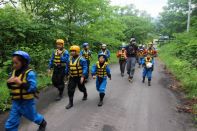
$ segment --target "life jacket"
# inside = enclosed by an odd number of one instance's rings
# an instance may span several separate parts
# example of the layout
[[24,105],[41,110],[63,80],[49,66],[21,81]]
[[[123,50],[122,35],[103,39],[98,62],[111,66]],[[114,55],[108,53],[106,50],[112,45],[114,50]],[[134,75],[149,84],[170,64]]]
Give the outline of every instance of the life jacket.
[[101,51],[102,53],[106,55],[107,55],[107,49],[105,49],[104,53],[102,49]]
[[149,53],[152,57],[155,56],[156,53],[154,49],[150,49],[152,50],[148,49],[147,52],[148,55]]
[[82,76],[82,72],[83,72],[81,64],[80,66],[80,61],[81,57],[80,55],[77,59],[75,59],[74,63],[72,60],[72,56],[70,59],[70,65],[69,63],[70,71],[70,76],[73,77],[78,77]]
[[107,76],[106,68],[108,64],[106,61],[101,68],[101,65],[100,67],[99,60],[96,64],[97,68],[97,73],[96,71],[97,76],[102,78]]
[[147,58],[149,57],[145,57],[145,64],[151,63],[152,62],[152,58],[151,57]]
[[88,49],[87,51],[83,50],[83,55],[86,60],[89,60],[90,58],[90,51]]
[[144,55],[144,50],[139,50],[138,52],[138,56],[143,57]]
[[58,50],[59,49],[55,50],[54,63],[56,66],[57,64],[60,65],[58,64],[65,65],[66,63],[61,62],[61,57],[64,53],[66,50],[64,48],[61,54],[59,56],[57,52],[59,51]]
[[147,53],[151,55],[153,54],[153,50],[147,50]]
[[120,60],[125,60],[126,59],[125,56],[125,50],[120,50]]
[[[34,94],[36,93],[28,93],[26,89],[25,89],[21,86],[14,83],[10,85],[10,94],[12,98],[12,100],[27,100],[32,99],[34,98]],[[29,69],[25,71],[18,76],[18,77],[22,82],[23,83],[27,83],[26,77],[27,79],[27,74],[31,71],[33,70],[31,69]],[[16,70],[15,69],[12,73],[12,77],[16,77],[15,72],[16,74]]]

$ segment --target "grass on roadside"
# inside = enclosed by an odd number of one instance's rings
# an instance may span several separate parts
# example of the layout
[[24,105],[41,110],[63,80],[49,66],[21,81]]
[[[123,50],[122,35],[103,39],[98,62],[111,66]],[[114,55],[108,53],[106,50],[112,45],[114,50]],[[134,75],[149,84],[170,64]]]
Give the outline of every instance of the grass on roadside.
[[193,68],[191,64],[185,60],[182,60],[174,56],[173,55],[173,50],[177,49],[176,48],[176,45],[172,44],[166,44],[160,48],[160,53],[159,55],[161,59],[166,65],[169,70],[173,73],[178,80],[182,83],[183,87],[186,91],[188,97],[191,98],[197,98],[197,80],[196,82],[197,74],[197,70],[194,68]]
[[[177,57],[173,55],[173,51],[177,49],[176,44],[166,44],[160,48],[160,51],[159,56],[163,62],[164,62],[167,67],[175,76],[181,83],[182,84],[182,88],[184,89],[186,93],[186,97],[190,99],[197,99],[197,82],[196,80],[197,76],[197,72],[196,68],[193,67],[188,61],[178,58]],[[193,107],[194,112],[197,112],[197,104],[194,104]],[[195,121],[197,121],[197,116],[194,117]]]

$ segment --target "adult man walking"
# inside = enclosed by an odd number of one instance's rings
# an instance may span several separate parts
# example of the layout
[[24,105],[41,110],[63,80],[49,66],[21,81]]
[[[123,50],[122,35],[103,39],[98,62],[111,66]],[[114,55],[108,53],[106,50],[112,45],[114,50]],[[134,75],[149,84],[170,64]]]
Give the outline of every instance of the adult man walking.
[[128,78],[130,82],[132,82],[135,70],[135,66],[136,62],[137,52],[138,48],[136,44],[135,38],[131,38],[130,43],[126,48],[127,62],[127,72],[129,76]]

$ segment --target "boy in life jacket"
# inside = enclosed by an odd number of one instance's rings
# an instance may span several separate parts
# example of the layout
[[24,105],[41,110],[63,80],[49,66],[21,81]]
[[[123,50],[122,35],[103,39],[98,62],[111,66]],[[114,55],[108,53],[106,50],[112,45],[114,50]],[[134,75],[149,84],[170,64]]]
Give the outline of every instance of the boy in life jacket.
[[152,42],[148,44],[148,48],[146,52],[148,54],[153,58],[157,56],[157,52],[155,48],[153,47],[153,43]]
[[61,100],[63,96],[63,92],[65,87],[64,76],[65,78],[65,70],[69,63],[69,54],[67,50],[65,49],[64,48],[64,40],[60,39],[59,38],[56,42],[57,49],[53,52],[52,56],[49,63],[49,71],[47,72],[50,72],[52,68],[54,69],[52,77],[52,82],[55,88],[56,87],[58,89],[59,93],[56,99],[57,101]]
[[13,70],[11,76],[7,81],[8,88],[10,89],[10,93],[12,100],[12,108],[11,108],[9,117],[5,124],[5,130],[8,131],[18,131],[19,123],[20,125],[20,120],[22,116],[35,123],[40,126],[39,127],[38,131],[45,131],[45,130],[47,123],[44,118],[41,114],[37,113],[36,108],[34,97],[37,90],[37,81],[35,72],[30,68],[29,69],[30,58],[29,54],[23,51],[15,51],[13,55],[12,62],[13,60]]
[[89,49],[89,44],[88,43],[84,43],[83,46],[84,49],[80,52],[80,55],[84,57],[87,61],[88,73],[87,80],[89,76],[89,71],[90,61],[92,53]]
[[[153,43],[151,41],[148,45],[148,49],[146,50],[146,54],[151,56],[154,62],[154,58],[157,57],[157,52],[155,48],[153,47]],[[154,64],[152,68],[154,71]]]
[[106,55],[106,62],[109,62],[110,58],[110,52],[106,47],[108,46],[106,44],[102,44],[101,47],[101,49],[98,54],[101,54],[102,53]]
[[69,103],[66,107],[66,109],[69,109],[73,107],[73,99],[75,91],[75,89],[78,85],[79,90],[84,94],[82,99],[83,101],[87,100],[87,91],[85,85],[85,78],[87,77],[88,73],[87,69],[88,69],[87,65],[87,61],[81,56],[80,55],[80,47],[75,45],[74,45],[70,47],[70,52],[71,56],[70,58],[69,67],[66,71],[66,75],[69,75],[68,89]]
[[126,48],[125,50],[126,46],[121,46],[121,51],[120,49],[117,53],[117,57],[119,58],[120,69],[122,78],[124,75],[125,69],[127,57],[126,54]]
[[150,54],[149,54],[143,59],[142,64],[144,68],[143,71],[143,79],[142,81],[144,84],[145,80],[146,76],[148,79],[148,85],[151,86],[152,73],[153,71],[154,61]]
[[109,66],[107,62],[106,61],[106,55],[102,53],[98,55],[98,61],[94,66],[93,64],[92,71],[92,75],[95,80],[96,78],[96,88],[99,93],[100,97],[100,102],[99,100],[98,106],[102,106],[103,105],[103,101],[105,94],[106,87],[107,83],[107,77],[109,77],[111,81],[111,75]]
[[142,64],[142,60],[144,59],[145,55],[145,50],[142,45],[139,45],[138,51],[137,55],[138,53],[138,60],[139,68],[140,68]]

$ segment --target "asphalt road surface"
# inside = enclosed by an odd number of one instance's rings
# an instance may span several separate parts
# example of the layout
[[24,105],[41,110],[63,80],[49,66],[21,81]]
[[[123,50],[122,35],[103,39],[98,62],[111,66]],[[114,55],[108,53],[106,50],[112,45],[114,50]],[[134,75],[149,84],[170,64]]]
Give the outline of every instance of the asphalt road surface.
[[[51,93],[47,97],[51,102],[43,102],[41,105],[43,109],[42,112],[46,118],[47,122],[48,122],[47,131],[197,131],[193,128],[188,123],[189,119],[187,115],[176,112],[176,108],[178,101],[174,93],[167,88],[169,86],[170,82],[169,78],[164,72],[162,65],[156,62],[155,70],[153,76],[152,86],[148,88],[147,80],[144,85],[141,80],[142,69],[139,69],[136,65],[135,77],[133,83],[129,83],[127,79],[127,75],[122,78],[119,71],[119,65],[114,65],[111,67],[112,73],[112,80],[108,82],[106,96],[104,100],[104,104],[101,108],[97,106],[99,99],[98,93],[95,88],[95,80],[92,80],[87,83],[88,97],[88,101],[81,101],[83,95],[78,91],[76,91],[74,99],[74,106],[71,110],[66,110],[65,107],[68,102],[68,98],[65,91],[65,97],[61,101],[57,102],[52,101],[56,97],[56,93]],[[36,131],[38,126],[33,123],[25,121],[21,124],[20,131]]]

